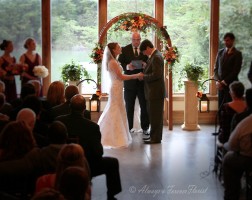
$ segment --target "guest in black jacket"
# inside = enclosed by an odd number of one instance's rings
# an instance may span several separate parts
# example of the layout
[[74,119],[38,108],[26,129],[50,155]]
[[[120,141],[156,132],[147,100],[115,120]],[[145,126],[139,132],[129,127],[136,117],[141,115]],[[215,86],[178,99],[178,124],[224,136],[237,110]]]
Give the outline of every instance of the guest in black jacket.
[[[54,119],[57,117],[61,115],[65,115],[70,113],[70,101],[73,96],[80,93],[79,92],[78,87],[74,85],[70,85],[66,87],[65,92],[65,102],[59,105],[55,106],[51,109],[51,114]],[[85,110],[84,113],[84,117],[90,120],[91,120],[91,115],[89,111]]]
[[101,135],[99,127],[97,124],[83,117],[83,112],[86,108],[86,103],[85,99],[82,95],[78,94],[71,98],[70,105],[71,113],[67,115],[57,117],[56,119],[62,122],[66,125],[68,133],[70,137],[79,137],[79,143],[83,148],[90,167],[92,177],[99,175],[104,174],[106,175],[107,189],[107,195],[109,200],[115,199],[114,195],[118,194],[121,190],[121,184],[119,170],[119,163],[117,159],[110,157],[103,157],[103,147],[101,143]]

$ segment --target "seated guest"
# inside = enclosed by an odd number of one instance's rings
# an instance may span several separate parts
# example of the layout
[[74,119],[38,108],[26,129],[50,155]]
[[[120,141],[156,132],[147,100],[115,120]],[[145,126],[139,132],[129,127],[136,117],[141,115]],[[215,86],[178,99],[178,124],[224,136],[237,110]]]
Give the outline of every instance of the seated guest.
[[27,84],[22,85],[21,90],[20,98],[16,99],[16,100],[11,102],[11,104],[13,108],[13,109],[10,114],[10,120],[12,120],[12,121],[16,119],[16,116],[19,111],[23,108],[22,105],[25,98],[29,95],[35,95],[35,89],[33,85],[29,83],[25,83]]
[[[40,173],[41,165],[40,156],[40,152],[39,148],[33,148],[33,149],[29,151],[24,155],[22,157],[18,156],[19,158],[0,162],[0,190],[3,192],[19,197],[19,199],[23,199],[29,195],[33,194],[34,191],[35,181]],[[20,130],[19,134],[23,135],[21,131],[23,129],[18,129]],[[12,123],[25,123],[23,122],[9,122]],[[25,145],[25,143],[19,142]]]
[[34,129],[36,121],[36,115],[33,110],[32,110],[29,108],[24,108],[20,110],[17,115],[17,121],[22,121],[26,123],[28,127],[32,132],[34,138],[35,138],[37,146],[41,148],[42,147],[47,146],[49,143],[47,137],[45,137],[42,135],[35,132],[34,133]]
[[42,96],[41,95],[41,91],[42,87],[41,89],[41,84],[39,80],[29,80],[28,83],[30,83],[34,85],[35,89],[35,95],[38,97]]
[[86,108],[86,103],[85,99],[82,95],[78,94],[71,98],[70,105],[71,113],[67,115],[57,117],[56,119],[62,122],[66,125],[68,133],[70,137],[79,137],[79,143],[83,148],[85,150],[85,154],[89,164],[91,172],[91,176],[94,177],[102,174],[106,174],[107,190],[107,196],[109,200],[115,199],[114,195],[118,194],[121,190],[121,184],[119,170],[119,163],[116,158],[108,157],[103,157],[103,147],[101,143],[101,135],[99,125],[83,117],[83,112]]
[[44,189],[40,192],[33,196],[31,200],[66,200],[62,194],[58,191],[54,189],[50,188],[46,188]]
[[41,120],[41,114],[44,110],[42,106],[41,100],[37,96],[33,95],[28,95],[24,100],[21,107],[24,108],[29,108],[33,110],[35,112],[36,116],[36,120],[35,125],[33,131],[34,133],[42,135],[42,136],[47,138],[48,130],[48,124],[45,122]]
[[228,150],[224,157],[223,162],[223,166],[224,188],[225,186],[224,195],[224,200],[239,200],[241,185],[241,178],[244,172],[252,170],[252,125],[251,127],[252,121],[252,115],[250,115],[244,119],[239,123],[231,134],[228,142],[224,144],[224,148]]
[[[78,87],[73,85],[70,85],[66,87],[65,92],[65,102],[52,108],[51,112],[54,119],[58,116],[63,115],[69,114],[70,112],[70,101],[73,96],[80,93],[79,92]],[[84,113],[84,117],[90,120],[91,120],[91,115],[89,111],[85,110]]]
[[2,93],[0,93],[0,133],[5,126],[7,124],[11,121],[9,121],[9,116],[5,113],[8,113],[12,107],[10,104],[5,102],[5,95]]
[[5,83],[4,82],[0,80],[0,93],[5,93]]
[[42,102],[42,106],[44,110],[41,114],[41,120],[49,124],[53,121],[53,118],[51,112],[52,107],[59,105],[65,102],[64,94],[65,86],[63,82],[59,81],[53,81],[49,86],[48,91],[46,97]]
[[65,126],[62,122],[58,121],[54,121],[49,127],[48,131],[48,135],[49,145],[41,149],[41,158],[43,166],[43,173],[45,174],[50,173],[54,173],[56,169],[57,157],[60,150],[66,143],[67,139],[67,130]]
[[223,104],[223,105],[220,112],[220,126],[218,138],[219,142],[223,144],[228,141],[229,135],[230,137],[231,122],[234,115],[234,114],[239,113],[240,113],[246,110],[247,107],[243,97],[244,93],[244,85],[240,82],[238,81],[234,81],[229,85],[230,93],[232,100],[233,101]]
[[37,179],[36,186],[36,193],[40,192],[42,189],[47,188],[58,188],[60,179],[63,172],[67,167],[72,166],[77,166],[81,167],[87,171],[89,171],[89,169],[85,156],[83,148],[80,145],[76,144],[65,144],[61,149],[57,157],[57,162],[56,173],[43,175]]
[[63,82],[59,81],[55,81],[53,82],[49,85],[49,86],[46,98],[46,101],[49,103],[50,107],[53,107],[65,102],[64,93],[65,87]]
[[247,108],[244,112],[238,113],[235,114],[232,120],[231,125],[231,133],[240,121],[241,121],[252,113],[252,88],[250,88],[246,90],[245,97],[246,102],[247,106]]
[[91,192],[90,179],[89,175],[86,170],[80,167],[67,167],[63,172],[61,176],[61,178],[59,182],[59,191],[63,194],[66,199],[71,200],[90,200],[91,198]]
[[26,124],[25,122],[21,121],[14,121],[7,124],[2,131],[0,135],[0,162],[5,161],[17,159],[21,158],[30,151],[36,146],[36,143],[31,130]]
[[13,109],[11,104],[7,102],[6,103],[6,98],[4,93],[0,93],[0,113],[4,115],[7,115],[9,117],[10,114],[12,109]]
[[21,194],[25,196],[33,192],[34,188],[34,182],[41,170],[41,165],[39,157],[39,150],[36,146],[36,143],[31,130],[24,121],[12,121],[7,124],[2,131],[0,135],[0,190],[12,194]]

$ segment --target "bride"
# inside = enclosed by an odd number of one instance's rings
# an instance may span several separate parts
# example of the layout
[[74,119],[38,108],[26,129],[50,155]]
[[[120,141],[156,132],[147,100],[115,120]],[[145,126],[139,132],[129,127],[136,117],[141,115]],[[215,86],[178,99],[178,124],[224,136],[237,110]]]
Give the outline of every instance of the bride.
[[[126,111],[123,98],[123,81],[126,80],[135,79],[139,78],[139,74],[127,75],[122,73],[123,70],[120,64],[117,60],[117,56],[121,53],[121,46],[117,43],[109,43],[105,48],[103,56],[102,65],[102,79],[106,77],[106,82],[107,83],[109,78],[111,83],[110,83],[108,87],[109,98],[105,108],[100,118],[99,118],[98,122],[102,136],[101,142],[104,147],[112,148],[127,147],[131,143],[132,139],[129,131],[127,118]],[[104,92],[104,85],[102,86],[102,92]],[[103,79],[102,81],[104,83],[106,83]]]

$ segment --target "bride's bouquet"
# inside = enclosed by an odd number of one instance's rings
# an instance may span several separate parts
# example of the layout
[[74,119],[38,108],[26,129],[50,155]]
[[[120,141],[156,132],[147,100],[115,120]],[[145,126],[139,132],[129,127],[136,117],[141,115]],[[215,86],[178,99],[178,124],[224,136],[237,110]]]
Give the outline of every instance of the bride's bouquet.
[[33,70],[34,75],[40,78],[44,78],[48,76],[49,74],[48,70],[45,66],[39,65],[40,66],[35,66]]

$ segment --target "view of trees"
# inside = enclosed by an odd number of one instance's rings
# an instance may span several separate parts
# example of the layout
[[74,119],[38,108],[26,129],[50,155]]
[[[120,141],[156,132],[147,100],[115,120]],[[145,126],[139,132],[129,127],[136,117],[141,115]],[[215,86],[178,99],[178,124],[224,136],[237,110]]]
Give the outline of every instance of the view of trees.
[[[66,63],[73,59],[78,62],[81,62],[91,73],[95,80],[96,74],[96,65],[92,64],[89,56],[93,47],[98,40],[98,0],[51,0],[52,38],[52,80],[56,80],[60,79],[60,68]],[[164,22],[171,37],[173,45],[177,46],[180,54],[180,62],[174,66],[174,91],[179,92],[178,88],[175,88],[178,75],[175,71],[180,71],[186,62],[192,62],[204,67],[207,72],[205,78],[209,77],[209,44],[210,22],[210,0],[164,0]],[[6,39],[12,40],[15,46],[14,55],[18,58],[24,50],[23,46],[24,40],[28,37],[34,37],[38,43],[37,50],[41,53],[41,1],[35,0],[0,0],[0,40]],[[252,4],[251,0],[220,0],[220,32],[219,36],[220,48],[223,47],[222,39],[225,32],[232,31],[236,36],[236,47],[242,51],[244,60],[243,63],[243,68],[240,76],[242,81],[248,86],[247,78],[246,78],[249,65],[252,59],[251,55],[252,49],[251,39],[252,37],[251,22]],[[108,0],[108,20],[121,14],[127,12],[139,12],[154,16],[154,0]],[[109,30],[108,35],[108,41],[119,41],[122,46],[130,42],[129,33],[115,33]],[[152,39],[154,33],[151,32],[141,37]]]
[[186,0],[182,1],[178,0],[165,0],[165,10],[164,25],[166,25],[172,41],[173,45],[177,46],[180,56],[180,62],[174,65],[173,70],[173,75],[174,79],[173,90],[176,92],[183,92],[184,88],[179,89],[179,79],[184,78],[180,76],[182,70],[187,63],[190,63],[201,66],[205,69],[205,75],[202,80],[209,78],[209,45],[210,23],[210,1],[200,0],[201,1],[190,0]]
[[241,72],[239,77],[242,82],[246,85],[246,88],[251,87],[251,85],[248,80],[247,75],[250,64],[252,60],[252,28],[251,24],[252,14],[252,0],[221,0],[220,3],[220,28],[219,33],[220,47],[223,47],[223,37],[226,32],[233,32],[236,38],[236,42],[235,46],[242,52],[243,58],[243,63]]

